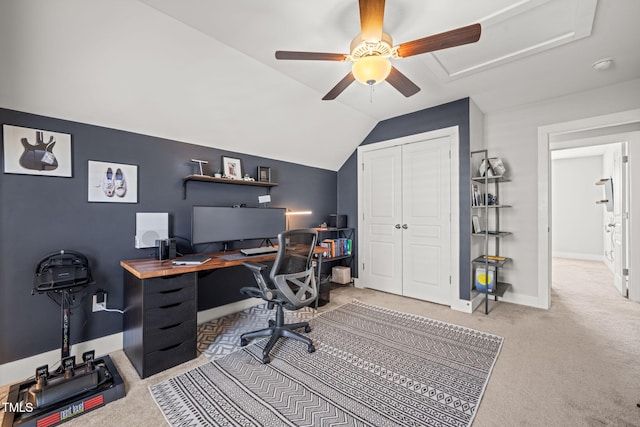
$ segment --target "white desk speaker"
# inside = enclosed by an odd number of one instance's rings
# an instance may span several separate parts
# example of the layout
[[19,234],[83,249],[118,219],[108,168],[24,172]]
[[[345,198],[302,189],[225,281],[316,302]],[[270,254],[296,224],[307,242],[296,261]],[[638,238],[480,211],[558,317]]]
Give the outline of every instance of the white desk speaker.
[[135,248],[145,248],[156,247],[156,240],[168,239],[169,213],[138,213],[136,215],[136,225]]

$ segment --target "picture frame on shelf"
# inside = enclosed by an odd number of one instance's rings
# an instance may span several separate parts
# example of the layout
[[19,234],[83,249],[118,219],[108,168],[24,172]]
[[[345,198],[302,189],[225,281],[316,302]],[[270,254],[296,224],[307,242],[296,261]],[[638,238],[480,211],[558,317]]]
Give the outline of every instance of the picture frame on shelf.
[[258,166],[257,169],[257,173],[258,181],[261,182],[271,182],[271,174],[270,167]]
[[242,171],[242,167],[240,159],[223,156],[222,155],[223,173],[223,177],[228,178],[241,180],[243,178]]
[[3,124],[4,173],[9,174],[37,175],[72,178],[72,157],[71,136],[70,134]]

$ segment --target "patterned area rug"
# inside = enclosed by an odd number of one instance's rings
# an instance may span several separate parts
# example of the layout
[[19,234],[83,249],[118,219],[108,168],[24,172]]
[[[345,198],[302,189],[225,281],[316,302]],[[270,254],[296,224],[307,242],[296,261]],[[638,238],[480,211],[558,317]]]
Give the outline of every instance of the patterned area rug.
[[[199,353],[203,353],[210,361],[216,359],[240,349],[240,337],[243,333],[252,331],[268,325],[268,319],[275,319],[275,309],[269,310],[266,303],[239,312],[204,323],[198,326],[197,339]],[[308,306],[296,311],[285,310],[285,323],[294,323],[310,320],[316,312]]]
[[317,351],[310,355],[303,344],[293,340],[281,340],[273,350],[271,364],[260,363],[263,340],[150,388],[153,396],[171,426],[209,425],[214,426],[309,426],[332,425],[359,426],[470,426],[503,342],[501,337],[414,315],[406,314],[357,302],[353,302],[317,316],[310,321],[313,329],[309,335],[314,341]]

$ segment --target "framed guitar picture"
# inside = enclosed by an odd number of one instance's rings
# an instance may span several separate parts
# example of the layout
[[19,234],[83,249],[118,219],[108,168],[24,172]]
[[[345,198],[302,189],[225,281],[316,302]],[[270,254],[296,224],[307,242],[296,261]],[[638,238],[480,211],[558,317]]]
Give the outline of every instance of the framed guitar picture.
[[4,161],[4,173],[64,177],[72,177],[72,162],[71,135],[57,132],[27,128],[4,124],[3,129]]

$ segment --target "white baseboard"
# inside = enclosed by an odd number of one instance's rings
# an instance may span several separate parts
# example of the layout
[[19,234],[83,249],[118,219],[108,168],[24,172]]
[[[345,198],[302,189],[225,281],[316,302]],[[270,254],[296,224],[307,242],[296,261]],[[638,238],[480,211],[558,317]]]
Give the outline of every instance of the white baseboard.
[[[0,365],[0,384],[4,385],[17,382],[33,376],[37,367],[48,364],[50,369],[55,366],[60,362],[61,350],[58,349]],[[121,349],[123,344],[123,332],[91,340],[71,345],[71,354],[75,356],[77,361],[81,362],[82,353],[91,350],[95,350],[96,358]]]
[[544,298],[518,294],[511,292],[507,292],[504,297],[499,300],[509,303],[511,303],[547,310],[550,308],[546,306]]
[[472,313],[473,310],[477,305],[474,306],[474,301],[470,301],[459,299],[455,300],[454,299],[451,305],[450,304],[450,309],[467,313]]
[[243,300],[206,310],[197,313],[197,323],[198,325],[227,315],[241,311],[245,309],[265,303],[264,300],[257,298],[251,298]]
[[557,252],[553,251],[552,256],[554,258],[559,258],[572,259],[592,261],[603,261],[603,254],[593,254],[579,253]]
[[484,294],[478,293],[472,300],[472,311],[475,311],[484,301]]
[[[517,294],[508,291],[503,297],[499,297],[498,302],[511,303],[536,308],[545,309],[549,309],[544,304],[544,302],[542,298],[523,295]],[[472,299],[472,310],[475,311],[480,305],[484,304],[484,294],[479,293]],[[491,295],[490,297],[492,300],[493,298]]]

